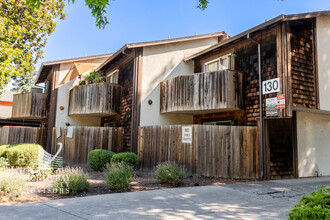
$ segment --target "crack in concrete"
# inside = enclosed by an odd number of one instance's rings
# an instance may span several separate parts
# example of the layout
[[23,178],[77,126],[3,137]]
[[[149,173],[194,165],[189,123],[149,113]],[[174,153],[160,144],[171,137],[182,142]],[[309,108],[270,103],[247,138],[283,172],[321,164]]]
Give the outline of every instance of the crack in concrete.
[[40,204],[56,210],[70,215],[76,217],[80,219],[87,220],[89,219],[85,218],[84,218],[80,216],[74,214],[63,210],[52,206],[50,205],[44,204],[46,203],[38,202]]

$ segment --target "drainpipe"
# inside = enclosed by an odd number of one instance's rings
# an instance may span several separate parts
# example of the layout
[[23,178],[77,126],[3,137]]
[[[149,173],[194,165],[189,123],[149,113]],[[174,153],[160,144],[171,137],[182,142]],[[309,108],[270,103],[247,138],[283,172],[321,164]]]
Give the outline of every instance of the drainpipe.
[[259,102],[260,128],[259,135],[260,133],[259,142],[260,142],[259,147],[259,160],[260,178],[264,178],[264,146],[263,127],[263,115],[262,96],[262,86],[261,59],[261,43],[251,38],[249,34],[247,34],[247,39],[248,39],[258,45],[258,63],[259,83]]

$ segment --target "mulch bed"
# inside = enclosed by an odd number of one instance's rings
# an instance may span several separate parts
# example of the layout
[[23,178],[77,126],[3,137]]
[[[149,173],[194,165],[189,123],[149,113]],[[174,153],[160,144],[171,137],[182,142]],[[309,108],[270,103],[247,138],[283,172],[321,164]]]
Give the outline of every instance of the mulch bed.
[[[111,190],[106,186],[105,177],[104,173],[100,172],[96,172],[88,169],[86,169],[89,177],[88,180],[90,184],[90,190],[79,193],[74,196],[58,196],[52,193],[47,192],[47,188],[52,185],[51,179],[47,179],[39,182],[28,182],[28,192],[16,199],[16,200],[5,203],[0,203],[0,205],[8,205],[20,203],[41,201],[58,199],[65,198],[70,198],[104,194],[121,193],[117,191]],[[130,185],[128,192],[133,192],[140,191],[173,188],[168,185],[159,184],[153,172],[149,170],[137,170],[135,172],[133,180]],[[193,176],[187,176],[183,181],[178,187],[189,187],[198,186],[215,185],[234,184],[232,183],[247,182],[251,180],[240,180],[224,178],[213,178]]]

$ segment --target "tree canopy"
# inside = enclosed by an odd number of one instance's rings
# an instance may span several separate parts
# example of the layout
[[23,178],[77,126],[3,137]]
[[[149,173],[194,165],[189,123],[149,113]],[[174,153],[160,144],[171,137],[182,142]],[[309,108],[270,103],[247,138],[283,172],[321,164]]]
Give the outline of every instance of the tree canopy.
[[55,19],[64,19],[65,15],[63,11],[65,5],[62,0],[43,0],[41,4],[34,8],[28,5],[35,0],[0,0],[0,94],[8,83],[12,80],[24,79],[25,77],[30,78],[35,68],[38,59],[42,58],[43,50],[42,50],[47,41],[47,37],[55,30],[56,24]]
[[[86,6],[90,9],[93,16],[96,20],[96,26],[100,28],[104,28],[109,22],[106,16],[107,12],[106,9],[109,4],[109,0],[85,0],[85,2]],[[31,8],[37,8],[41,6],[43,4],[44,0],[27,0]],[[197,8],[204,10],[206,9],[208,4],[208,0],[198,0],[198,3]],[[76,1],[74,0],[68,0],[66,1],[74,3]],[[62,1],[64,0],[59,0]]]

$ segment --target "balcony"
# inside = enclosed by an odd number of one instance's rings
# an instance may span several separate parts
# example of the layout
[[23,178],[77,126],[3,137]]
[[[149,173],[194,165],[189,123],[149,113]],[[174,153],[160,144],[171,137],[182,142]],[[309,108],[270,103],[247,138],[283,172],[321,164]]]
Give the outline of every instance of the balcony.
[[83,85],[75,87],[70,91],[69,112],[69,116],[86,116],[105,117],[113,115],[118,114],[120,109],[121,89],[120,85],[108,83],[99,83],[97,84]]
[[161,100],[160,113],[177,113],[198,114],[211,113],[225,111],[238,110],[243,107],[243,95],[242,91],[243,77],[242,73],[230,70],[223,70],[214,72],[190,74],[191,75],[183,75],[172,78],[165,81],[161,82]]
[[15,119],[36,119],[40,120],[46,118],[47,116],[47,103],[48,95],[43,93],[39,93],[29,92],[31,93],[15,94],[13,97],[12,114],[12,118]]

